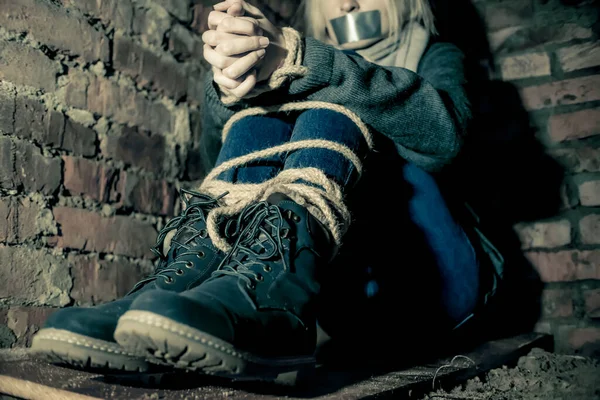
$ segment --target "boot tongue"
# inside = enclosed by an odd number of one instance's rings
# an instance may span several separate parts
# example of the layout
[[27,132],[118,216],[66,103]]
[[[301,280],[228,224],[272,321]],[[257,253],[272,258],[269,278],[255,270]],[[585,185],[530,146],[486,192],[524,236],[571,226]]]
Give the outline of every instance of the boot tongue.
[[280,193],[272,193],[267,199],[268,204],[278,205],[282,202],[286,201],[290,201],[296,203],[290,197],[284,194]]

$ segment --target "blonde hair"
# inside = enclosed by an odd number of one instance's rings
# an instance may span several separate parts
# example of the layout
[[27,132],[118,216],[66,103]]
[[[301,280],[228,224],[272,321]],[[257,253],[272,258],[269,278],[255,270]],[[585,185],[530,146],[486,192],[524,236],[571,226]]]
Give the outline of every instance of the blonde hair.
[[[420,22],[426,30],[432,34],[436,34],[433,12],[428,0],[386,0],[390,31],[389,35],[397,37],[408,22]],[[326,27],[327,22],[324,18],[319,8],[319,2],[325,0],[305,0],[304,5],[305,32],[306,34],[324,42],[328,42],[329,38]]]

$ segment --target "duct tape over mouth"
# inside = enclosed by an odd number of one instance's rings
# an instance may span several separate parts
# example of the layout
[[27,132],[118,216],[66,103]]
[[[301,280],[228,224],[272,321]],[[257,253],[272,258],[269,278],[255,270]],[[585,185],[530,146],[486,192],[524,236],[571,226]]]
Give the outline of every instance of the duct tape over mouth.
[[339,44],[343,44],[355,42],[367,39],[382,38],[381,15],[379,10],[370,11],[349,13],[344,16],[329,20],[332,26]]

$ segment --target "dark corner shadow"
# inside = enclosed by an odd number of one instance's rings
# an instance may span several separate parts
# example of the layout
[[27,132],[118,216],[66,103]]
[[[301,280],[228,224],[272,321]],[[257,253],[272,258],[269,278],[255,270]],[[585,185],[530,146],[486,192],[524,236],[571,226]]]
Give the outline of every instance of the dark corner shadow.
[[540,315],[540,298],[543,285],[537,272],[523,254],[520,241],[515,232],[514,225],[521,222],[530,222],[558,215],[562,203],[561,191],[564,175],[563,167],[546,153],[544,147],[536,138],[536,132],[523,105],[517,88],[512,83],[488,78],[494,67],[493,57],[487,39],[485,24],[471,0],[453,0],[451,5],[446,1],[437,1],[441,35],[457,45],[466,54],[468,87],[473,109],[474,118],[465,141],[464,148],[452,172],[452,191],[463,193],[470,205],[479,216],[486,234],[497,247],[505,258],[505,280],[495,299],[475,329],[471,333],[483,340],[492,337],[504,337],[532,330]]

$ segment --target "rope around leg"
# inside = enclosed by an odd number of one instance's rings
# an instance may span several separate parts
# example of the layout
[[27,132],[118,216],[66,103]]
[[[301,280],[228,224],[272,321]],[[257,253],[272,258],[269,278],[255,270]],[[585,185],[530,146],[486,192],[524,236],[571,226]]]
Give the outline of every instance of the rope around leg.
[[[208,174],[199,190],[213,196],[218,196],[225,192],[230,192],[223,200],[227,205],[210,211],[207,220],[207,228],[214,245],[224,251],[230,250],[230,244],[219,234],[218,221],[220,217],[232,216],[240,212],[249,204],[267,199],[270,194],[277,192],[284,193],[298,203],[304,206],[329,229],[338,246],[350,223],[351,215],[344,202],[342,190],[336,182],[326,176],[324,172],[316,168],[306,168],[283,170],[276,177],[258,184],[236,184],[216,179],[220,174],[232,168],[240,167],[252,162],[267,158],[277,154],[286,153],[302,149],[321,148],[335,151],[347,158],[353,164],[360,176],[363,170],[362,161],[351,149],[340,143],[322,139],[315,139],[287,143],[267,149],[261,150],[229,160],[215,168]],[[373,150],[373,138],[368,128],[355,113],[339,105],[322,102],[300,102],[265,108],[258,107],[245,110],[234,115],[224,126],[222,139],[225,140],[233,125],[245,117],[272,113],[314,109],[326,109],[340,113],[348,117],[359,128],[370,150]]]

